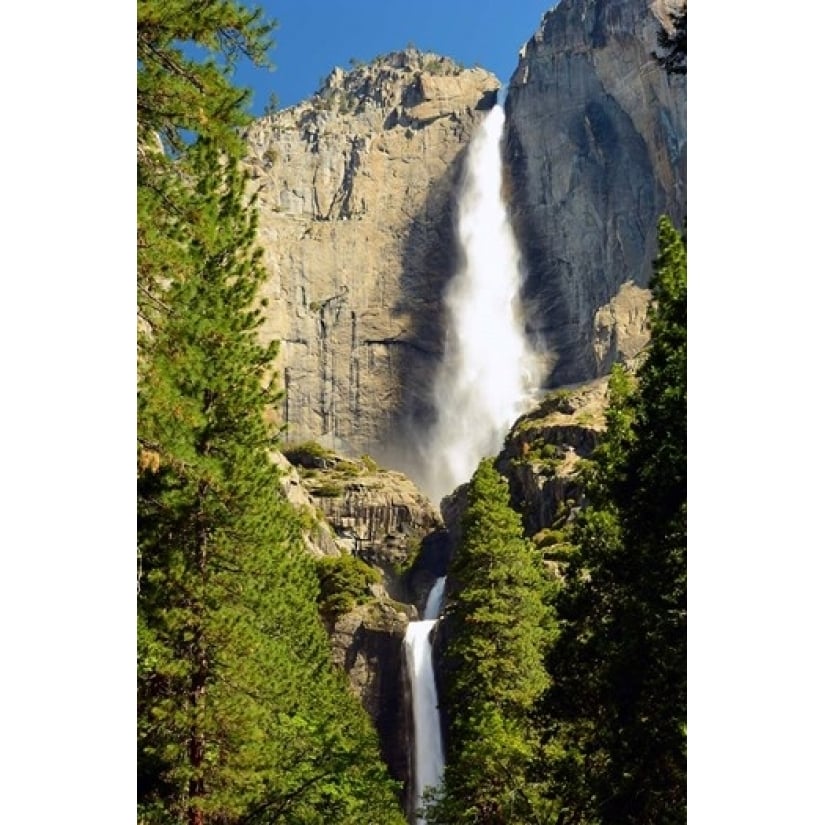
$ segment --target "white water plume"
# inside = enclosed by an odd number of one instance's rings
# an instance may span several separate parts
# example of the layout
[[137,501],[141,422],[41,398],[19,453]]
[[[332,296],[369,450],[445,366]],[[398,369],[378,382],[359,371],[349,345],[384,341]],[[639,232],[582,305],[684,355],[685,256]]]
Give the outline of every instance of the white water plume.
[[426,474],[423,487],[435,502],[470,478],[482,457],[498,452],[509,427],[523,411],[539,377],[539,360],[526,340],[519,296],[522,280],[520,256],[502,195],[501,143],[505,116],[500,106],[493,107],[469,146],[458,203],[458,233],[463,263],[446,290],[447,334],[444,357],[434,381],[434,398],[438,418],[424,443]]
[[[423,620],[409,623],[405,636],[405,645],[409,678],[413,704],[415,763],[414,771],[415,781],[415,808],[421,805],[425,788],[440,786],[444,768],[444,761],[437,693],[433,669],[431,635],[438,619],[446,578],[441,576],[435,583],[428,596]],[[422,825],[427,821],[423,818],[417,818],[417,824]]]
[[[435,502],[470,478],[481,458],[499,451],[507,431],[521,412],[538,384],[540,361],[526,340],[519,296],[522,278],[519,253],[502,196],[501,142],[504,123],[504,112],[499,105],[492,109],[469,145],[458,205],[458,230],[462,264],[446,290],[447,335],[444,357],[434,381],[435,424],[423,444],[424,474],[423,487]],[[433,671],[431,638],[443,597],[446,578],[439,578],[430,592],[422,621],[410,622],[404,639],[412,697],[415,739],[415,806],[420,807],[425,789],[441,785],[444,767],[437,693]],[[418,825],[424,825],[425,819],[417,818]]]

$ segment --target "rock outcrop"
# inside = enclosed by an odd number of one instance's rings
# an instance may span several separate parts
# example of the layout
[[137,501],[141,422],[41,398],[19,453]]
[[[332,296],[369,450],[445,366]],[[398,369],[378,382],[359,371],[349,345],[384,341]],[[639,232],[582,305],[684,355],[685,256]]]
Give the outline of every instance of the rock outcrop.
[[280,484],[283,494],[301,517],[303,527],[302,536],[307,553],[315,558],[341,555],[341,548],[329,524],[323,517],[322,511],[317,507],[313,498],[303,483],[297,470],[282,453],[275,451],[270,455],[270,459],[278,467],[280,474]]
[[348,602],[337,601],[334,610],[321,607],[331,646],[333,661],[347,676],[352,689],[375,724],[383,757],[393,777],[403,783],[403,803],[411,815],[411,716],[403,641],[409,621],[417,619],[434,578],[445,573],[449,549],[441,517],[428,500],[403,473],[383,469],[368,456],[350,460],[314,442],[305,442],[271,455],[281,472],[281,485],[287,498],[299,512],[305,527],[304,539],[308,552],[316,557],[352,555],[379,571],[382,576]]
[[605,374],[613,362],[634,356],[647,337],[638,322],[648,297],[642,289],[649,281],[656,252],[656,220],[667,213],[678,227],[686,216],[686,76],[668,75],[654,59],[665,0],[595,0],[564,0],[544,16],[538,32],[524,45],[507,96],[507,161],[510,169],[513,219],[529,274],[525,288],[531,330],[556,357],[548,386],[573,383]]
[[333,530],[336,544],[341,551],[355,556],[382,572],[382,589],[393,598],[404,602],[418,603],[417,590],[410,592],[406,585],[406,575],[418,555],[433,545],[433,540],[427,538],[433,531],[437,533],[444,527],[440,514],[409,478],[402,473],[382,468],[368,456],[357,459],[348,459],[310,442],[284,449],[301,484],[300,488],[323,523]]
[[[578,473],[581,460],[590,458],[606,426],[605,412],[608,404],[608,376],[551,390],[530,410],[514,422],[495,461],[495,468],[508,480],[512,507],[521,514],[526,536],[532,537],[549,528],[559,528],[570,521],[581,503],[582,491]],[[461,541],[461,519],[467,506],[468,483],[460,486],[442,501],[441,508],[451,547]],[[629,361],[630,369],[636,368],[638,360]]]
[[526,534],[532,538],[543,529],[560,527],[571,518],[581,502],[581,485],[577,477],[580,461],[591,456],[606,425],[605,414],[608,401],[608,377],[604,377],[578,385],[559,388],[549,392],[538,406],[518,419],[506,437],[504,447],[496,460],[496,467],[509,481],[512,505],[522,516]]
[[410,747],[413,739],[408,697],[408,682],[403,641],[409,619],[405,613],[384,602],[377,602],[359,606],[335,620],[329,628],[333,660],[348,676],[350,684],[375,724],[383,758],[392,776],[404,784],[402,796],[405,806],[409,808],[412,770]]
[[464,69],[445,58],[409,50],[390,54],[350,71],[333,70],[320,91],[309,101],[257,121],[247,130],[248,162],[260,214],[259,236],[269,277],[262,292],[269,302],[262,337],[281,341],[278,366],[285,390],[282,415],[290,440],[313,439],[353,457],[367,451],[381,459],[391,455],[403,424],[429,418],[431,379],[443,348],[441,293],[454,268],[453,194],[460,171],[462,153],[485,112],[494,105],[500,82],[484,69]]

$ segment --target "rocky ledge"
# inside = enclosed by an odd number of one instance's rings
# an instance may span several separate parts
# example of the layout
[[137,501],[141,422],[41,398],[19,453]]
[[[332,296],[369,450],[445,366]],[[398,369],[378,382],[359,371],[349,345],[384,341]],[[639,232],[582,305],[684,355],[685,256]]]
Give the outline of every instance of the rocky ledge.
[[392,776],[404,784],[404,803],[409,807],[411,720],[409,714],[408,683],[403,642],[409,620],[418,619],[422,603],[434,579],[446,571],[448,545],[442,519],[428,499],[402,473],[381,468],[368,454],[356,459],[341,456],[313,441],[283,446],[283,452],[272,455],[280,469],[283,492],[302,517],[306,550],[316,558],[320,581],[320,608],[330,640],[333,661],[346,674],[351,688],[375,723],[383,756]]
[[522,513],[526,534],[534,538],[541,530],[561,527],[570,519],[580,503],[581,491],[577,475],[580,461],[591,456],[606,425],[605,412],[607,405],[608,376],[588,382],[559,388],[548,393],[537,407],[517,420],[507,437],[502,451],[496,461],[496,468],[509,479],[513,505]]
[[426,496],[402,473],[382,468],[368,454],[356,459],[346,458],[312,441],[285,447],[284,453],[291,463],[309,502],[333,531],[338,548],[380,570],[383,578],[383,586],[396,598],[407,601],[407,595],[403,590],[401,579],[419,554],[425,537],[443,527],[441,516]]

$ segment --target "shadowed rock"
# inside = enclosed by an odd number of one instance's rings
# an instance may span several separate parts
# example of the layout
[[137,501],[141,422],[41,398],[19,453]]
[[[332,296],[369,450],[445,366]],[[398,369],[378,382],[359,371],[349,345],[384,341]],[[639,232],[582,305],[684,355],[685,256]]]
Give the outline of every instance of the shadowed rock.
[[656,219],[667,213],[678,227],[686,217],[686,77],[666,74],[653,56],[661,24],[646,0],[565,0],[545,15],[537,33],[525,44],[507,96],[507,161],[511,170],[513,220],[529,273],[525,289],[531,329],[538,340],[555,353],[555,366],[547,381],[551,385],[572,383],[607,373],[612,362],[635,356],[645,337],[634,323],[649,298],[644,291],[628,289],[616,300],[623,283],[647,286],[656,252]]

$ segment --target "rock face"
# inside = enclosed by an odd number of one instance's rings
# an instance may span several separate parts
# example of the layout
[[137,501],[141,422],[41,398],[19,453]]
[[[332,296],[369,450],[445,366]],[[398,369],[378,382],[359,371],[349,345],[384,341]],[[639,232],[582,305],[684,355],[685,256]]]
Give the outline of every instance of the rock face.
[[620,362],[628,363],[640,353],[648,341],[650,336],[647,324],[648,309],[651,296],[650,291],[629,282],[622,285],[617,293],[608,303],[597,310],[593,319],[592,338],[592,348],[598,374],[605,374],[613,363]]
[[[590,458],[606,428],[605,412],[608,404],[608,376],[548,391],[536,406],[518,419],[507,434],[502,450],[495,459],[495,468],[508,480],[512,508],[521,514],[526,537],[534,538],[542,531],[561,528],[572,519],[582,502],[582,487],[578,475],[581,460]],[[461,519],[467,507],[468,483],[460,486],[442,501],[442,513],[449,536],[451,548],[461,541]],[[635,358],[629,364],[631,370],[638,366]]]
[[437,575],[443,575],[447,564],[446,532],[439,514],[412,482],[401,473],[382,469],[371,458],[347,459],[317,444],[311,442],[284,448],[284,453],[273,453],[272,460],[280,467],[283,492],[300,514],[305,525],[304,539],[308,552],[317,557],[353,555],[381,572],[381,582],[369,584],[369,593],[344,612],[323,612],[334,662],[347,675],[350,686],[375,724],[383,757],[393,777],[403,784],[402,802],[410,816],[414,802],[411,781],[412,722],[403,642],[409,620],[418,618],[424,596]]
[[423,551],[434,545],[428,535],[444,528],[441,516],[431,503],[404,474],[380,467],[371,458],[348,459],[311,443],[293,448],[285,448],[302,492],[324,525],[331,527],[340,550],[355,556],[381,571],[383,592],[400,601],[413,603],[418,601],[417,589],[407,588],[406,574],[417,555],[430,556]]
[[443,347],[441,293],[454,268],[453,199],[463,153],[478,123],[494,104],[500,81],[482,69],[466,70],[436,55],[409,50],[390,54],[348,73],[336,68],[312,100],[259,120],[247,131],[248,162],[260,212],[259,235],[269,276],[263,292],[269,303],[262,338],[282,341],[278,366],[285,389],[282,415],[290,440],[313,439],[352,456],[368,451],[380,458],[389,456],[402,424],[430,417],[430,383]]
[[405,807],[409,809],[411,798],[411,757],[412,727],[407,696],[408,686],[403,641],[409,619],[405,614],[382,602],[360,606],[338,618],[329,629],[331,641],[333,661],[347,673],[351,685],[374,722],[377,729],[382,755],[392,776],[404,784],[402,796]]
[[686,76],[667,75],[654,58],[664,0],[650,6],[649,0],[563,0],[545,15],[538,31],[523,47],[507,96],[507,160],[511,174],[513,219],[529,274],[525,287],[531,330],[556,356],[548,386],[579,382],[605,373],[613,361],[635,356],[644,336],[635,320],[642,313],[648,295],[630,285],[647,286],[656,252],[656,219],[667,213],[678,227],[686,216]]
[[315,558],[341,555],[341,549],[329,524],[323,518],[312,497],[302,482],[298,472],[282,453],[276,451],[271,454],[270,458],[280,471],[280,483],[282,491],[289,502],[301,515],[304,522],[303,537],[304,545],[308,553]]
[[512,505],[522,514],[526,534],[532,538],[543,529],[561,527],[571,516],[580,503],[581,487],[577,474],[579,462],[591,456],[606,425],[605,412],[607,405],[608,377],[604,377],[575,386],[559,388],[548,393],[538,406],[518,420],[506,437],[504,447],[496,460],[496,467],[509,481]]

